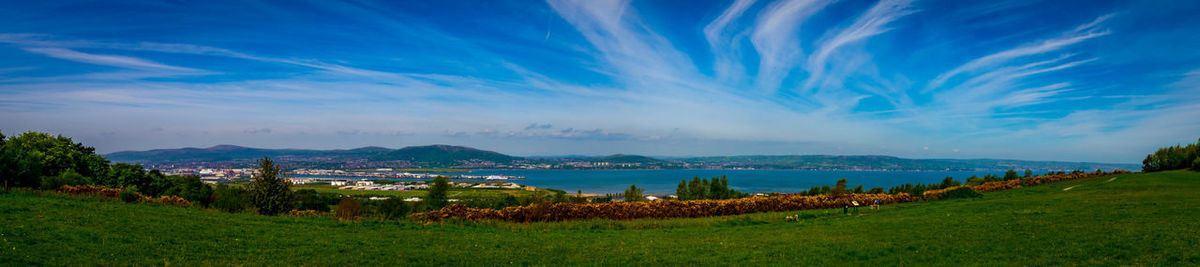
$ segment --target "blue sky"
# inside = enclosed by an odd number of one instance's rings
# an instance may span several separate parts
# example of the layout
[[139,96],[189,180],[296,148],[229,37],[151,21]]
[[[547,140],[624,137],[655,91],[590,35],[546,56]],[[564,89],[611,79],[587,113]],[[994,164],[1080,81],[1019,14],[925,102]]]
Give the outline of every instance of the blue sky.
[[225,144],[278,148],[348,148],[372,145],[390,147],[441,143],[472,146],[517,155],[544,155],[629,153],[662,156],[771,154],[878,154],[920,158],[986,158],[1118,162],[1137,162],[1158,146],[1195,141],[1200,135],[1200,16],[1200,1],[643,1],[548,1],[264,2],[184,1],[26,1],[6,3],[0,16],[0,127],[7,135],[33,130],[65,134],[105,152]]

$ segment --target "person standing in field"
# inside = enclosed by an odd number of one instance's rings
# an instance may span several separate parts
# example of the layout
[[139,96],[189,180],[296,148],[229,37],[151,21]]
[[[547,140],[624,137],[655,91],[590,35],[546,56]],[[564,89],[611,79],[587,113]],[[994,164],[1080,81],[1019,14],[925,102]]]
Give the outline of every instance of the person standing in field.
[[875,199],[873,204],[871,208],[878,211],[880,203],[878,199]]

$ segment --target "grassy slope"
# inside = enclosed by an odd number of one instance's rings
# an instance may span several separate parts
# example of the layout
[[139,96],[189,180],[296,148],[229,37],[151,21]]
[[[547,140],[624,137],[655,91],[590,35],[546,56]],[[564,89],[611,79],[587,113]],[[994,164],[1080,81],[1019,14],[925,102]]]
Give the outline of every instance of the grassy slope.
[[784,212],[717,218],[517,224],[501,223],[457,223],[425,226],[408,223],[382,222],[343,223],[319,218],[266,217],[190,209],[21,194],[0,194],[0,265],[38,263],[78,265],[115,264],[307,264],[311,265],[346,264],[571,264],[582,265],[652,263],[687,264],[844,264],[914,265],[934,262],[940,265],[1151,264],[1200,264],[1200,222],[1196,213],[1200,199],[1200,172],[1174,172],[1120,175],[1112,182],[1103,177],[986,194],[983,199],[955,200],[885,206],[882,211],[846,217],[833,210],[794,212],[819,216],[802,223],[783,223]]

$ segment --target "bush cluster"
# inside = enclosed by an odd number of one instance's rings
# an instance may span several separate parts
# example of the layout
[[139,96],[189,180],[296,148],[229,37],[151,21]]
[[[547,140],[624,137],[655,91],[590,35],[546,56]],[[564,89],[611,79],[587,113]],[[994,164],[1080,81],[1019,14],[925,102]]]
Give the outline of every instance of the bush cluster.
[[510,207],[498,210],[471,208],[460,205],[451,205],[439,210],[412,215],[419,219],[436,221],[451,218],[458,218],[472,220],[487,219],[519,222],[572,220],[577,219],[618,219],[700,217],[734,215],[752,213],[832,208],[846,206],[855,201],[859,203],[871,203],[877,199],[883,204],[906,203],[916,199],[907,194],[848,194],[842,197],[835,197],[828,195],[812,196],[790,195],[782,195],[771,197],[753,197],[736,199],[679,201],[671,200],[647,202],[583,203],[544,203],[515,207]]
[[970,187],[958,187],[958,188],[946,191],[940,195],[940,199],[948,199],[971,198],[976,198],[983,197],[983,194],[975,190]]

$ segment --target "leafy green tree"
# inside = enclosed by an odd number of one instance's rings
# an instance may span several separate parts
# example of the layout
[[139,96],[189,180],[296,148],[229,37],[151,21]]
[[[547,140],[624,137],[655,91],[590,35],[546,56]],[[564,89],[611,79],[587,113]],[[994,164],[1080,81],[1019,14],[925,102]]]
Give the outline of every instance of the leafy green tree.
[[172,195],[180,197],[203,207],[207,207],[212,201],[212,196],[213,192],[212,188],[202,182],[198,176],[191,175],[171,177],[170,180],[173,185],[162,193],[162,195]]
[[379,214],[386,220],[394,220],[403,218],[411,212],[412,208],[410,205],[398,197],[392,197],[382,201],[379,205]]
[[42,180],[41,189],[50,190],[56,189],[65,185],[79,185],[87,183],[86,178],[72,169],[68,169],[57,176],[52,176],[44,177]]
[[942,181],[941,185],[941,188],[947,188],[951,187],[960,186],[961,184],[960,182],[953,179],[953,177],[947,177]]
[[111,166],[109,173],[110,178],[104,180],[105,184],[101,184],[101,186],[116,188],[121,188],[131,186],[136,186],[140,188],[146,188],[151,181],[147,176],[143,166],[139,164],[116,163]]
[[1033,173],[1033,171],[1029,169],[1026,169],[1024,175],[1025,179],[1026,178],[1032,177]]
[[1003,180],[1007,181],[1011,180],[1015,180],[1020,178],[1015,170],[1009,169],[1005,174]]
[[840,178],[836,183],[836,184],[830,193],[833,197],[840,197],[845,196],[849,194],[849,191],[845,188],[847,188],[847,182],[846,178]]
[[632,202],[645,201],[643,194],[643,189],[635,187],[637,185],[631,185],[631,187],[624,192],[625,202]]
[[429,190],[429,193],[425,201],[432,209],[440,209],[448,204],[448,199],[447,194],[450,188],[449,181],[446,177],[441,176],[434,178],[433,183]]
[[219,184],[214,190],[212,207],[228,212],[235,213],[243,211],[251,207],[251,200],[249,194],[245,189],[227,186],[229,185]]
[[107,167],[107,161],[95,154],[94,148],[75,143],[69,138],[36,132],[27,132],[15,137],[5,137],[3,143],[0,147],[0,177],[7,186],[36,187],[41,185],[40,178],[45,177],[55,177],[70,169],[89,180],[98,174],[103,175]]
[[680,182],[677,187],[676,192],[676,193],[678,200],[691,200],[690,196],[690,192],[688,187],[687,180],[685,179]]
[[258,161],[258,174],[253,177],[251,183],[247,186],[250,196],[252,204],[259,214],[268,215],[276,215],[290,210],[293,206],[293,199],[290,182],[283,177],[283,173],[280,166],[276,164],[268,157],[264,157]]
[[713,177],[709,183],[709,191],[708,189],[709,194],[707,199],[723,199],[725,191],[721,186],[721,183],[718,177]]
[[295,210],[312,210],[325,212],[330,210],[328,202],[324,199],[322,195],[312,189],[301,189],[293,192],[295,201]]
[[140,192],[149,196],[160,196],[169,189],[175,186],[175,182],[171,178],[166,176],[157,170],[152,170],[146,173],[146,179],[150,182],[144,187],[142,187]]
[[705,187],[698,176],[694,176],[692,180],[689,185],[689,199],[704,199],[707,194],[707,187]]

